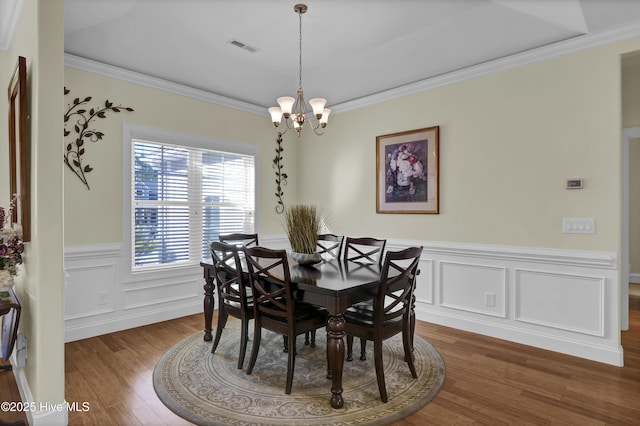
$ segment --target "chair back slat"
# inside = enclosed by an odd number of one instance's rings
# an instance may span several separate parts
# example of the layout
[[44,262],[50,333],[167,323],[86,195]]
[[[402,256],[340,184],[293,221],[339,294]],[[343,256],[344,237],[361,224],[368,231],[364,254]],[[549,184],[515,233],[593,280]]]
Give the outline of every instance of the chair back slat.
[[381,272],[381,279],[376,298],[374,300],[374,322],[379,323],[397,318],[401,316],[408,316],[413,302],[413,295],[416,284],[416,277],[420,272],[418,268],[423,247],[411,247],[398,251],[387,251]]
[[247,266],[249,273],[256,314],[286,319],[292,322],[294,317],[294,300],[292,296],[291,279],[286,250],[274,250],[262,247],[244,248]]
[[324,259],[328,260],[339,259],[341,255],[344,241],[344,236],[340,236],[333,234],[318,234],[317,251]]
[[239,254],[241,249],[233,245],[222,242],[211,241],[209,245],[214,265],[217,285],[217,292],[219,299],[219,303],[235,302],[243,308],[247,305],[247,287],[243,281],[241,260]]
[[370,237],[364,237],[358,238],[350,237],[346,237],[343,260],[364,263],[381,264],[386,243],[386,239],[378,239]]
[[218,239],[222,242],[230,243],[242,247],[255,247],[259,245],[258,233],[247,234],[245,233],[231,233],[233,234],[220,235]]

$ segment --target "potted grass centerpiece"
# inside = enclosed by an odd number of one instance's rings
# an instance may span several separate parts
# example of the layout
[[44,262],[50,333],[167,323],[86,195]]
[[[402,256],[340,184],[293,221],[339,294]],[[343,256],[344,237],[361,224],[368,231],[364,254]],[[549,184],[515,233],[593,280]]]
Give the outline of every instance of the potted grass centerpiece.
[[317,251],[317,244],[320,219],[317,213],[316,207],[312,205],[294,205],[285,209],[284,214],[286,225],[286,231],[292,249],[291,256],[298,264],[305,265],[309,265],[318,263],[322,260],[321,256]]

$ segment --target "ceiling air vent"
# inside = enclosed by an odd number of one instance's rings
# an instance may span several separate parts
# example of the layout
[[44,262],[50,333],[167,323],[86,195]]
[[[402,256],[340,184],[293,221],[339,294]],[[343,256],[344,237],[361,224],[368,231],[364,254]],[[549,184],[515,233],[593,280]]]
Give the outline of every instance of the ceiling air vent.
[[258,49],[240,41],[236,39],[231,39],[228,43],[235,46],[252,53],[256,52]]

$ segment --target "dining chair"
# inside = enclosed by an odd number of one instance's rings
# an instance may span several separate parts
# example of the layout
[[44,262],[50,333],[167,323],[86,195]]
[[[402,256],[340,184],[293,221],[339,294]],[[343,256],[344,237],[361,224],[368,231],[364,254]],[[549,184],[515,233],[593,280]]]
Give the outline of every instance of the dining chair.
[[259,245],[258,233],[247,234],[243,233],[231,233],[233,234],[219,235],[219,241],[229,243],[239,246],[248,247],[254,247]]
[[368,263],[381,265],[382,257],[386,243],[386,239],[378,239],[370,237],[363,237],[359,238],[351,237],[346,237],[344,252],[344,260],[362,263]]
[[251,356],[247,370],[247,374],[251,374],[256,362],[260,345],[262,329],[266,329],[285,336],[289,346],[285,392],[291,394],[296,352],[296,336],[326,326],[328,314],[326,309],[300,302],[295,300],[292,285],[286,250],[274,250],[262,247],[244,248],[247,266],[249,271],[250,283],[254,300],[254,333]]
[[319,234],[317,244],[317,251],[324,259],[329,260],[339,259],[341,254],[344,241],[344,236],[340,236],[333,234],[327,233],[329,234]]
[[214,264],[218,302],[218,312],[217,327],[211,353],[215,353],[228,318],[230,315],[241,320],[241,330],[240,347],[237,368],[242,369],[244,362],[248,338],[248,323],[254,316],[253,299],[250,292],[248,280],[243,275],[242,267],[239,254],[242,249],[230,244],[212,241],[209,245]]
[[344,314],[345,322],[345,332],[347,336],[347,362],[352,360],[353,337],[374,341],[374,362],[378,386],[381,399],[385,404],[388,400],[385,382],[382,353],[383,341],[402,332],[404,352],[404,357],[413,378],[417,377],[413,354],[413,341],[415,322],[414,311],[414,293],[416,282],[416,276],[420,273],[418,268],[422,247],[411,247],[398,251],[387,251],[380,275],[380,284],[372,304],[359,304],[349,308]]

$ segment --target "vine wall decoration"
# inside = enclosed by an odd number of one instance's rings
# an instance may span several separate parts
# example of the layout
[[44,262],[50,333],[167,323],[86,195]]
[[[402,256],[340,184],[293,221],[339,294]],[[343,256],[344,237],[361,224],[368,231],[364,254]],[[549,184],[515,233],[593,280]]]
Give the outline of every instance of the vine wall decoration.
[[283,161],[282,152],[285,150],[282,146],[282,133],[279,132],[276,141],[277,146],[276,149],[276,153],[275,157],[273,161],[273,168],[275,169],[276,179],[276,194],[277,204],[275,209],[278,214],[282,214],[285,208],[283,199],[284,193],[282,187],[287,185],[287,180],[288,176],[283,170],[282,159]]
[[[85,153],[85,141],[96,142],[104,138],[104,133],[88,127],[95,118],[106,118],[106,113],[110,111],[118,113],[123,110],[131,112],[135,110],[131,108],[119,105],[115,106],[109,100],[105,100],[104,106],[87,109],[87,104],[91,101],[92,97],[88,96],[83,99],[75,98],[71,104],[67,104],[67,109],[64,115],[64,135],[65,139],[73,132],[67,129],[67,123],[73,124],[73,130],[77,135],[74,141],[67,143],[64,158],[64,162],[68,167],[82,182],[86,186],[89,191],[90,189],[86,174],[92,171],[92,167],[84,162],[83,157]],[[65,87],[64,92],[65,96],[69,94],[70,90]],[[76,120],[71,120],[73,116]]]

